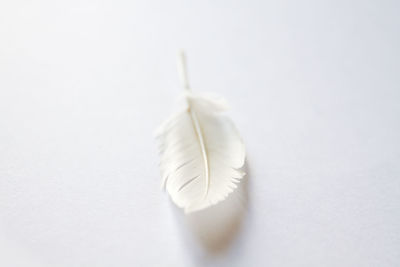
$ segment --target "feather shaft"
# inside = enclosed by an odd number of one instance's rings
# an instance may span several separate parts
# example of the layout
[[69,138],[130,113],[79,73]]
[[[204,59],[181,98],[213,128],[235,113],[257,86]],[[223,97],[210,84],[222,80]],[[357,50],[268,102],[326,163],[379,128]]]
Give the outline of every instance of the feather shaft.
[[[189,107],[189,110],[192,122],[200,145],[202,155],[204,163],[204,170],[206,183],[206,187],[204,195],[204,199],[207,196],[209,188],[209,182],[210,184],[209,177],[209,170],[208,157],[206,147],[204,140],[202,131],[197,117],[195,112]],[[189,104],[190,106],[190,102],[189,100]]]

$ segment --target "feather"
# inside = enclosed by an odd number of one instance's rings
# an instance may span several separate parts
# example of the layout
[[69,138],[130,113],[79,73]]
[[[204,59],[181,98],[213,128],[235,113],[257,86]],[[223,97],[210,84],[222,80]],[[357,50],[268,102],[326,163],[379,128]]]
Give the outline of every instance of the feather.
[[229,118],[221,113],[227,109],[227,104],[223,99],[208,95],[200,94],[194,94],[190,89],[187,78],[185,57],[182,52],[180,73],[185,93],[186,107],[181,111],[175,114],[160,126],[156,134],[159,143],[160,165],[163,186],[169,194],[173,202],[187,213],[197,211],[213,205],[223,200],[236,188],[237,184],[246,174],[239,169],[244,165],[245,157],[244,145],[235,127]]

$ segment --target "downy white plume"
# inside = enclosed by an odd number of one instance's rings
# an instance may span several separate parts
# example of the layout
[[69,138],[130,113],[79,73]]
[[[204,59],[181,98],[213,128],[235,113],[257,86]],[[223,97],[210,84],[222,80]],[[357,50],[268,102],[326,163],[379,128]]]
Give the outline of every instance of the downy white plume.
[[181,53],[179,67],[182,82],[185,90],[186,107],[183,111],[179,112],[163,123],[157,132],[161,160],[160,165],[164,189],[167,190],[173,202],[187,213],[203,209],[222,201],[238,186],[236,185],[245,174],[239,169],[244,165],[245,157],[245,150],[244,145],[235,127],[229,118],[220,113],[228,108],[223,99],[193,93],[190,89],[187,77],[185,55]]

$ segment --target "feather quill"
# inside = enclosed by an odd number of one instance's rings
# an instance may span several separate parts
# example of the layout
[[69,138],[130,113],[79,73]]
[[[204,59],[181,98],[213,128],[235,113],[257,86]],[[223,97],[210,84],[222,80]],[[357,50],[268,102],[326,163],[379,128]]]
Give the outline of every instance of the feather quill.
[[245,160],[245,149],[241,138],[235,127],[229,118],[221,113],[227,109],[227,104],[223,99],[213,96],[193,93],[190,89],[187,76],[185,55],[181,52],[179,64],[179,71],[183,87],[185,91],[184,97],[186,101],[186,107],[181,111],[175,114],[161,125],[156,133],[159,144],[160,166],[163,186],[169,194],[173,202],[187,213],[204,209],[223,200],[237,187],[237,183],[244,177],[245,173],[240,170]]

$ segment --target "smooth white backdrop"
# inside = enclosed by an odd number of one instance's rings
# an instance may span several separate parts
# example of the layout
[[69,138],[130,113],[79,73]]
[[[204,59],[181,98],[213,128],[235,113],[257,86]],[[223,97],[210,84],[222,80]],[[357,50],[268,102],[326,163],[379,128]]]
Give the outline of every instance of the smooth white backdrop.
[[[0,266],[49,266],[54,267],[101,266],[275,266],[370,266],[395,267],[400,265],[400,22],[398,1],[221,1],[138,1],[134,0],[4,1],[0,2]],[[174,108],[180,91],[176,70],[176,52],[183,47],[188,55],[190,80],[194,90],[215,92],[226,97],[232,107],[230,115],[241,133],[247,147],[249,176],[247,208],[240,229],[232,243],[225,251],[217,255],[208,253],[191,235],[161,189],[156,148],[152,133]]]

